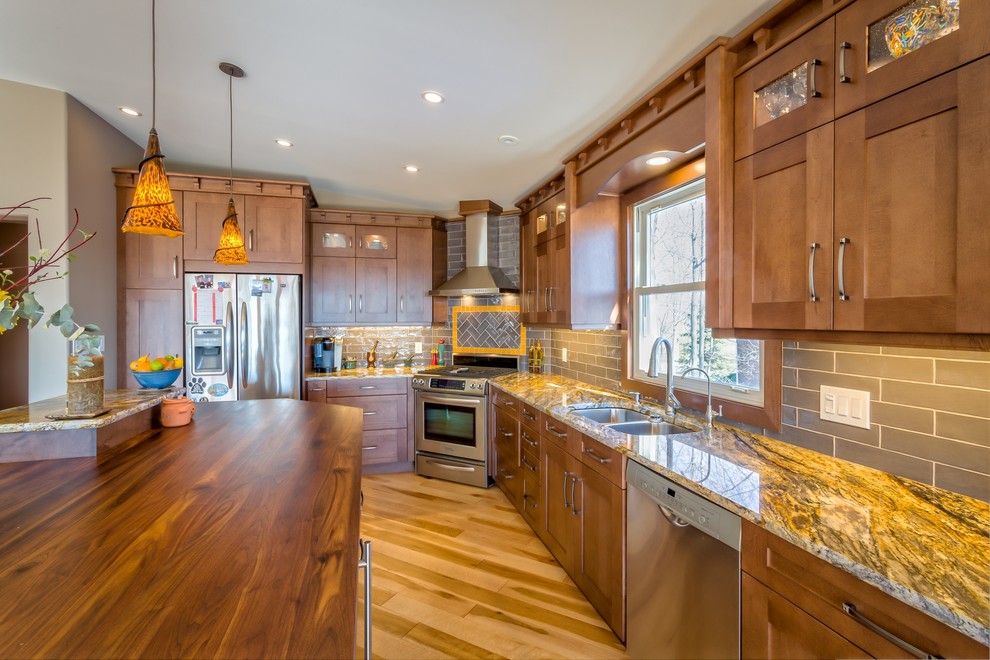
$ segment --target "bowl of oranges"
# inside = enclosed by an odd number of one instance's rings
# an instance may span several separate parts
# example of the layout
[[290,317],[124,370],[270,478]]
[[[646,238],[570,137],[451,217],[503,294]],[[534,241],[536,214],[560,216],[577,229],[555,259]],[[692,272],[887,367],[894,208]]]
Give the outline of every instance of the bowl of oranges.
[[182,370],[183,362],[182,358],[171,355],[150,359],[150,355],[145,355],[130,363],[131,374],[142,388],[161,389],[171,387]]

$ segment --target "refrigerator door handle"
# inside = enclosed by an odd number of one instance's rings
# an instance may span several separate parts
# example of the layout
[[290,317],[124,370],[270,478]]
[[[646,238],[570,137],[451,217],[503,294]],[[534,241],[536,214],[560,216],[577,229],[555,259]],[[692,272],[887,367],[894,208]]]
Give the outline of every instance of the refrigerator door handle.
[[232,302],[228,301],[226,307],[224,323],[224,341],[225,349],[223,358],[225,362],[224,368],[226,372],[228,389],[233,389],[234,385],[233,341],[233,309]]
[[240,335],[239,340],[239,350],[241,382],[241,389],[247,388],[247,354],[248,346],[247,313],[247,302],[241,302],[239,331]]

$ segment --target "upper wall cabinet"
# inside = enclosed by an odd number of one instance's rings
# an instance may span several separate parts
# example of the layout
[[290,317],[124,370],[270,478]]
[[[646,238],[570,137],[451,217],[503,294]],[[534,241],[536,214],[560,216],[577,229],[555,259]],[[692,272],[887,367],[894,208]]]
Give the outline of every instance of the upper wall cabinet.
[[974,345],[958,335],[990,335],[990,270],[984,266],[990,238],[984,218],[990,199],[990,118],[990,3],[966,1],[917,2],[862,0],[847,7],[736,75],[734,87],[734,154],[731,234],[719,237],[732,263],[731,323],[738,336],[808,337],[803,331],[829,331],[832,339],[935,345]]

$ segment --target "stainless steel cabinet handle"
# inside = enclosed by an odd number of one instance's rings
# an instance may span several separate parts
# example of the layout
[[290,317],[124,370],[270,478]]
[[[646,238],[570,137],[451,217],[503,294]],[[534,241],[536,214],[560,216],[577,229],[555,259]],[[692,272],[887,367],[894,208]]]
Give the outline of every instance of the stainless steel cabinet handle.
[[521,463],[527,468],[533,472],[537,472],[538,468],[529,463],[525,458],[524,456],[521,460]]
[[533,447],[538,447],[538,442],[531,439],[527,433],[524,430],[521,435],[521,438],[528,444]]
[[358,311],[362,313],[363,313],[363,294],[358,295]]
[[500,467],[499,471],[503,477],[503,478],[507,480],[511,480],[515,475],[512,474],[505,469]]
[[572,515],[578,516],[581,512],[576,505],[575,492],[576,484],[581,480],[574,476],[571,486],[571,493]]
[[815,288],[814,275],[815,251],[821,246],[817,243],[812,242],[810,246],[809,264],[808,273],[809,290],[810,300],[816,303],[819,299],[816,295]]
[[325,391],[325,388],[310,387],[309,391],[312,392],[321,392]]
[[818,65],[821,65],[821,61],[816,58],[812,58],[808,63],[809,69],[809,97],[820,97],[821,93],[817,90],[816,79],[816,69]]
[[536,416],[531,414],[527,410],[523,409],[522,412],[523,416],[532,421],[536,421]]
[[400,313],[404,313],[404,296],[400,296],[399,301],[399,311]]
[[546,430],[558,437],[563,438],[567,437],[567,433],[558,431],[557,429],[548,423],[545,426]]
[[252,229],[248,231],[248,235],[249,239],[248,246],[249,251],[255,251],[254,242],[254,230]]
[[173,256],[173,278],[178,279],[179,275],[178,270],[178,255]]
[[364,656],[365,660],[370,660],[372,656],[371,646],[372,642],[372,574],[371,547],[371,541],[359,540],[361,551],[360,559],[358,563],[358,568],[364,572]]
[[371,385],[363,385],[358,387],[361,390],[370,390],[377,389],[377,386]]
[[353,294],[349,294],[348,297],[348,313],[353,312]]
[[839,299],[843,301],[849,300],[851,298],[845,293],[844,274],[844,255],[846,246],[850,243],[850,239],[846,237],[842,237],[839,242],[838,269],[838,277]]
[[571,503],[568,502],[567,495],[567,485],[568,481],[572,476],[572,472],[563,472],[563,491],[564,503],[563,501],[564,508],[571,508]]
[[924,651],[895,635],[859,613],[854,605],[850,603],[843,603],[842,610],[859,623],[887,640],[893,644],[916,658],[922,658],[929,659],[939,657]]
[[850,50],[853,46],[848,42],[844,41],[839,44],[839,76],[838,78],[840,83],[851,83],[852,81],[850,77],[845,74],[845,51]]
[[499,429],[499,431],[503,437],[511,437],[515,434],[512,432],[510,432]]
[[359,239],[358,243],[358,247],[361,248],[363,248],[363,239]]
[[352,237],[348,237],[348,248],[352,248],[353,246],[353,239]]
[[548,287],[549,296],[549,300],[548,311],[552,312],[556,311],[554,301],[554,293],[555,287]]
[[516,406],[515,405],[514,401],[506,399],[500,399],[500,401],[499,401],[504,407],[509,408],[513,408]]
[[365,416],[373,416],[378,414],[378,412],[374,411],[364,411],[363,414]]
[[550,311],[549,292],[549,287],[545,287],[544,292],[544,307],[545,311]]
[[380,447],[376,445],[372,445],[370,446],[364,446],[363,445],[362,450],[375,450],[379,448]]
[[591,448],[586,448],[582,451],[598,462],[602,464],[606,464],[610,462],[610,459],[598,456]]

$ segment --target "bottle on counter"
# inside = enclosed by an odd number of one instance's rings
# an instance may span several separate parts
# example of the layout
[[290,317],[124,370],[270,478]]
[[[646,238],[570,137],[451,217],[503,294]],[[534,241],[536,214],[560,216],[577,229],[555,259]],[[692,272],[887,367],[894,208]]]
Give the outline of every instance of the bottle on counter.
[[441,339],[438,344],[438,360],[437,364],[440,366],[445,366],[445,340]]

